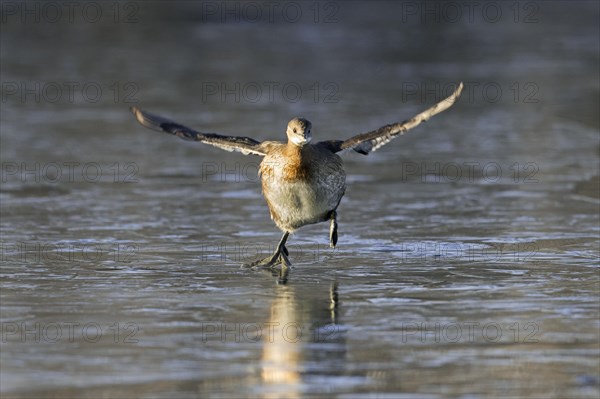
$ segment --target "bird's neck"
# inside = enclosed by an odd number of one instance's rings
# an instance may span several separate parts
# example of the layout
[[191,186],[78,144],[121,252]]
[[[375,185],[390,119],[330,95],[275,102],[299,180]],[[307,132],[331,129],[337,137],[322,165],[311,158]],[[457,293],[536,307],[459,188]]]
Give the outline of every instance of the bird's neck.
[[283,151],[284,158],[285,160],[284,173],[289,180],[304,179],[308,176],[308,152],[306,146],[302,147],[296,145],[292,143],[288,142]]
[[290,141],[288,141],[286,147],[285,145],[284,152],[285,156],[291,158],[289,159],[297,158],[302,159],[303,154],[304,152],[305,146],[299,146]]

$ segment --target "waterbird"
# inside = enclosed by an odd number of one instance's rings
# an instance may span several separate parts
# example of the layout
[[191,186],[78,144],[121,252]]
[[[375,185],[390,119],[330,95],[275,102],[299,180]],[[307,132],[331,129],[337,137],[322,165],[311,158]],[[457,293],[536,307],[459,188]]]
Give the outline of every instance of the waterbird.
[[271,218],[283,234],[273,254],[262,259],[242,265],[249,268],[273,268],[280,264],[283,269],[291,266],[286,245],[289,235],[305,225],[330,221],[329,240],[331,248],[335,248],[338,238],[337,208],[345,193],[346,177],[340,154],[350,150],[366,155],[376,150],[393,139],[452,106],[460,95],[463,87],[462,81],[450,96],[408,120],[401,122],[389,124],[368,132],[356,135],[345,140],[327,140],[312,144],[312,123],[303,117],[296,117],[289,121],[286,132],[288,142],[272,141],[259,141],[243,136],[233,136],[197,131],[175,122],[134,107],[129,108],[139,123],[148,128],[168,133],[189,141],[197,141],[229,151],[238,151],[245,155],[253,154],[263,157],[259,167],[263,195],[270,211]]

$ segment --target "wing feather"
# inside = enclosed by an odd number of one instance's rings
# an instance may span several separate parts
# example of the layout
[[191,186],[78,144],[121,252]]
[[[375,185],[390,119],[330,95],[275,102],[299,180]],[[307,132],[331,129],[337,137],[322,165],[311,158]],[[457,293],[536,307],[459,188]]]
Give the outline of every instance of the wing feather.
[[135,107],[129,108],[140,124],[150,129],[165,132],[179,137],[186,140],[197,141],[207,144],[229,151],[238,151],[246,155],[251,154],[263,156],[267,154],[260,142],[248,137],[222,135],[214,133],[205,133],[199,132],[170,120],[139,109]]
[[398,123],[389,124],[372,131],[354,136],[344,141],[336,140],[325,141],[317,144],[327,147],[333,152],[337,152],[351,149],[364,155],[376,150],[389,142],[398,135],[400,135],[426,121],[435,115],[447,109],[452,106],[461,93],[463,86],[462,81],[457,88],[450,96],[431,107],[408,120]]

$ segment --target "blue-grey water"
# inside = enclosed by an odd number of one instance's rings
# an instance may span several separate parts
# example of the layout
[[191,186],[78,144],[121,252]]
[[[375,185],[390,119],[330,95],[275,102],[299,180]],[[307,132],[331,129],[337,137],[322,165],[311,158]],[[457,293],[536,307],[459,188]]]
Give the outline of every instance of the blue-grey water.
[[[0,392],[3,398],[326,398],[597,398],[600,390],[599,341],[599,5],[596,1],[508,2],[34,2],[1,2],[1,191]],[[240,269],[239,265],[270,253],[281,236],[269,218],[256,173],[260,158],[231,153],[147,130],[136,123],[127,108],[138,106],[203,130],[272,140],[283,139],[287,120],[301,114],[312,121],[314,139],[346,138],[411,116],[448,95],[460,80],[466,87],[455,106],[368,156],[344,154],[349,188],[339,208],[339,244],[335,250],[328,248],[328,224],[301,228],[288,242],[293,267],[287,275]]]

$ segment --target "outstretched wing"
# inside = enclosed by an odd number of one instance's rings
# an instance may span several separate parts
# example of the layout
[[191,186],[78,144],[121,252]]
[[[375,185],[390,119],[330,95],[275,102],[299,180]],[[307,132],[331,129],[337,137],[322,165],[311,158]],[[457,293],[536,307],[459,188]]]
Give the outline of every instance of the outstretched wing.
[[400,123],[389,124],[373,131],[357,135],[344,141],[338,140],[325,141],[317,144],[326,147],[335,152],[351,149],[362,154],[366,155],[386,144],[394,138],[417,126],[421,123],[426,121],[435,115],[449,108],[456,100],[459,96],[463,88],[462,81],[455,91],[449,97],[410,119]]
[[228,151],[239,151],[245,155],[252,154],[264,156],[266,153],[264,148],[262,148],[261,143],[251,138],[245,137],[220,135],[215,133],[205,133],[199,132],[177,123],[165,118],[143,111],[135,107],[131,107],[130,110],[135,116],[138,122],[144,126],[153,130],[160,131],[172,134],[186,140],[203,142]]

